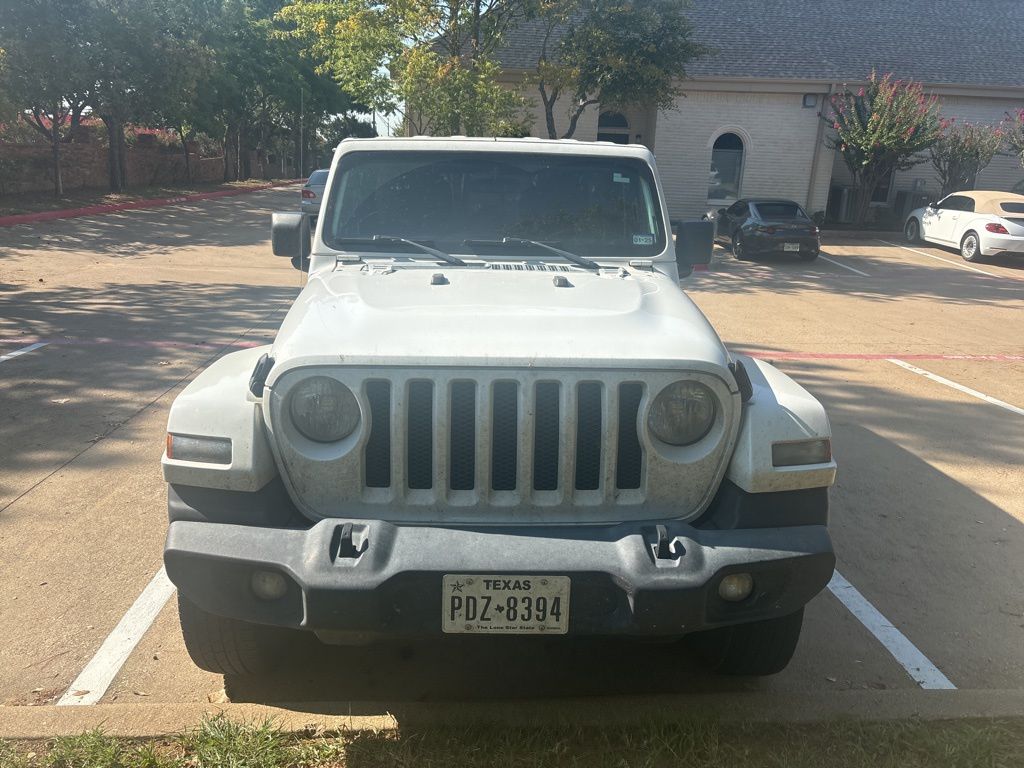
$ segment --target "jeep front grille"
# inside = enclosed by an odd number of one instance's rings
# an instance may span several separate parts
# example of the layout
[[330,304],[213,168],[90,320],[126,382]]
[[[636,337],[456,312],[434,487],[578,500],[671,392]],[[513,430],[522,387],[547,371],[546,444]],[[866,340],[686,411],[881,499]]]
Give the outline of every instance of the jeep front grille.
[[403,377],[367,380],[365,386],[371,427],[363,448],[364,500],[430,504],[444,497],[450,502],[514,504],[529,500],[539,504],[592,504],[621,502],[635,504],[643,501],[644,455],[636,428],[644,384],[629,380],[588,380],[584,374],[568,374],[555,380],[538,376],[521,379],[502,378],[497,372],[493,378],[461,378],[454,374],[429,378]]

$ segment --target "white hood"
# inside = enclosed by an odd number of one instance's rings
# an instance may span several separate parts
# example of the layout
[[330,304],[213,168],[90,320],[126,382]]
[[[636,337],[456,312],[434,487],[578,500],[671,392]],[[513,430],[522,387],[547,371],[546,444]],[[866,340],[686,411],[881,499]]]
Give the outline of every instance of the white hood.
[[[586,271],[527,271],[422,265],[387,268],[349,265],[314,273],[280,327],[271,355],[276,361],[268,385],[289,369],[313,365],[495,366],[532,367],[693,369],[720,374],[730,358],[715,332],[696,306],[664,275],[644,270],[603,269],[600,274]],[[556,280],[568,279],[569,286],[558,287]]]

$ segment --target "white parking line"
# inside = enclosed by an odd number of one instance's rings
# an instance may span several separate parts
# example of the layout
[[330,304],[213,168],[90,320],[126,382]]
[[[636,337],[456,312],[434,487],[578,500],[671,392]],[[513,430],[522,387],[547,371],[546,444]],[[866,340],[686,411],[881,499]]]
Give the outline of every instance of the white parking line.
[[176,589],[168,578],[165,570],[162,566],[157,573],[103,643],[97,652],[57,703],[58,706],[94,704],[100,700],[136,646]]
[[887,361],[912,372],[976,398],[1018,414],[1024,416],[1024,409],[965,386],[898,359],[888,358]]
[[830,258],[819,252],[819,258],[830,263],[865,277],[870,277],[870,275],[860,270]]
[[965,263],[943,258],[920,250],[878,239],[876,241],[890,246],[899,248],[936,260],[941,261],[954,266],[972,271],[992,277],[999,277],[1001,276],[976,268]]
[[955,690],[956,686],[904,635],[887,619],[854,587],[836,570],[828,585],[829,589],[868,630],[919,685],[922,689]]
[[31,352],[42,347],[47,346],[49,342],[37,342],[9,353],[0,356],[0,362],[5,362],[9,360]]

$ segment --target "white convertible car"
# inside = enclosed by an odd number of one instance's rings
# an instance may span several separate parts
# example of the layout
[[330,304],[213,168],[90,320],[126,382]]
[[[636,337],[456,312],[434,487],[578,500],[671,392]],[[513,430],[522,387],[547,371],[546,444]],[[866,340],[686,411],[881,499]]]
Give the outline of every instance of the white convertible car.
[[925,241],[958,248],[962,257],[969,262],[1004,252],[1024,255],[1024,195],[994,191],[965,191],[949,195],[938,202],[913,211],[906,220],[904,231],[908,242]]

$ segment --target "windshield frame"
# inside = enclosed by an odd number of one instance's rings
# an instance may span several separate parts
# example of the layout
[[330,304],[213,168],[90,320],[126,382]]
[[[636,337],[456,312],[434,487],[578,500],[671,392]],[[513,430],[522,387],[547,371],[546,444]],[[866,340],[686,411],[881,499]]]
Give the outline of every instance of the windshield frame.
[[[488,160],[514,161],[526,155],[536,161],[558,162],[558,160],[623,163],[642,176],[644,183],[642,190],[644,205],[649,205],[647,217],[655,225],[654,242],[641,253],[630,253],[624,244],[615,255],[594,253],[571,238],[543,239],[546,243],[596,261],[624,264],[634,261],[653,262],[674,260],[671,232],[664,193],[652,162],[638,153],[616,154],[601,152],[559,151],[563,148],[543,145],[527,149],[503,149],[491,144],[480,147],[461,147],[448,144],[442,148],[407,146],[384,147],[378,144],[371,146],[339,147],[318,226],[317,239],[329,252],[358,255],[362,258],[387,258],[409,255],[402,247],[391,250],[376,248],[364,250],[340,243],[356,235],[335,233],[332,215],[345,173],[347,161],[356,156],[391,153],[437,156],[448,155],[472,159],[474,155],[482,155]],[[466,232],[466,236],[445,241],[445,251],[482,262],[497,261],[549,261],[553,258],[539,249],[535,252],[519,247],[512,247],[497,254],[493,248],[475,249],[467,245],[467,241],[481,239]],[[440,240],[429,233],[412,233],[409,238],[440,247]],[[521,233],[515,233],[509,237],[522,238]]]

